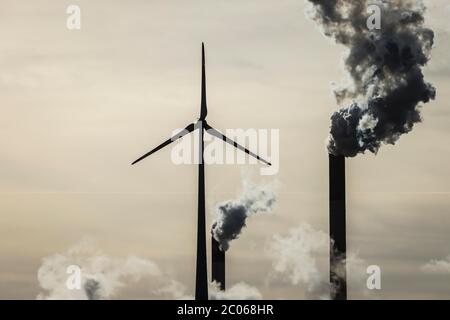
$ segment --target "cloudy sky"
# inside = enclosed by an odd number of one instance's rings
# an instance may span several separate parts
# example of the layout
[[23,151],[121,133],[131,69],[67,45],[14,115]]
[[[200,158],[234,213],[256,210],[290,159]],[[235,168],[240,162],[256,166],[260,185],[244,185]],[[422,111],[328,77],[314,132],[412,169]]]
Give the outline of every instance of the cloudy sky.
[[[196,120],[199,110],[201,41],[206,42],[207,56],[209,123],[218,128],[280,128],[280,172],[274,177],[259,177],[259,165],[211,165],[206,173],[208,222],[217,203],[240,196],[243,174],[252,176],[254,183],[277,183],[277,205],[273,213],[251,218],[241,238],[233,243],[227,255],[228,285],[243,282],[259,290],[264,298],[303,299],[306,295],[305,285],[274,274],[274,262],[268,250],[275,235],[287,236],[290,229],[303,224],[328,233],[327,157],[325,145],[330,113],[337,107],[330,89],[330,82],[343,80],[342,49],[325,38],[304,13],[305,5],[303,0],[214,0],[176,1],[62,0],[0,0],[0,111],[0,235],[0,299],[35,299],[42,291],[37,275],[43,258],[63,252],[89,236],[109,256],[122,260],[131,255],[154,261],[168,276],[185,285],[187,294],[192,294],[195,268],[196,167],[192,165],[175,166],[170,160],[170,149],[162,151],[138,166],[130,167],[130,162],[162,141],[174,130]],[[383,147],[376,157],[368,154],[348,161],[348,247],[367,265],[380,265],[382,272],[382,291],[362,294],[355,286],[349,285],[350,298],[450,299],[450,221],[450,89],[450,25],[448,18],[450,7],[447,0],[429,1],[427,24],[436,31],[436,42],[432,60],[424,74],[437,87],[437,99],[423,108],[423,122],[394,146]],[[114,298],[156,299],[151,278],[128,285],[117,293]],[[81,6],[82,30],[70,32],[66,27],[66,8],[73,3]],[[326,257],[317,255],[318,266],[326,262]]]

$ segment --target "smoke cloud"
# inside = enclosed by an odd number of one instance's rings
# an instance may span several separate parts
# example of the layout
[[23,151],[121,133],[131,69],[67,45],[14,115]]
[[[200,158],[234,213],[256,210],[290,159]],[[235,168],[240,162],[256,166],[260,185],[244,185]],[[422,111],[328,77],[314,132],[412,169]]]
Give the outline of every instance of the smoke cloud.
[[[170,279],[162,273],[159,267],[152,261],[133,256],[122,259],[108,257],[102,251],[95,247],[92,241],[83,240],[64,253],[52,255],[44,258],[38,272],[38,278],[39,284],[43,291],[38,295],[37,299],[64,300],[97,300],[112,299],[123,289],[144,279],[151,279],[160,287],[152,292],[158,295],[168,295],[176,299],[190,299],[184,293],[186,288],[175,280]],[[67,272],[69,266],[78,266],[81,271],[81,285],[79,289],[68,287],[67,282],[71,274]]]
[[[38,272],[38,279],[42,292],[38,293],[37,300],[103,300],[116,298],[121,292],[143,280],[149,286],[148,297],[165,298],[180,300],[194,300],[193,296],[189,294],[186,285],[164,274],[158,266],[152,261],[132,256],[125,258],[113,258],[106,255],[95,246],[94,242],[88,239],[84,239],[63,253],[54,254],[44,258]],[[262,294],[257,288],[243,282],[239,282],[222,292],[216,283],[209,283],[209,298],[215,300],[262,300]],[[81,285],[79,289],[74,288],[70,289],[67,285],[68,279],[72,274],[67,272],[69,266],[78,266],[81,270]]]
[[221,291],[218,285],[215,283],[212,284],[209,289],[210,290],[209,297],[212,300],[262,300],[262,295],[258,289],[243,282],[241,282],[234,285],[225,291]]
[[[328,259],[329,247],[329,238],[327,234],[320,230],[316,230],[308,224],[303,224],[290,230],[287,235],[274,235],[272,239],[268,243],[266,251],[272,261],[274,275],[286,279],[293,285],[298,286],[304,289],[305,299],[322,300],[329,300],[334,294],[336,288],[330,286],[329,279]],[[358,292],[367,293],[366,282],[366,262],[353,253],[350,253],[346,259],[348,284],[352,287],[352,292]],[[343,274],[341,270],[335,269],[338,276]]]
[[272,186],[270,185],[257,186],[249,182],[244,182],[244,191],[240,198],[236,200],[230,200],[222,203],[217,206],[216,211],[217,217],[212,226],[212,235],[220,244],[221,249],[225,251],[229,249],[230,243],[233,240],[237,239],[246,225],[247,218],[258,213],[267,213],[272,211],[276,201],[276,197]]
[[267,252],[272,261],[272,265],[275,273],[287,279],[293,285],[298,285],[304,287],[306,296],[312,299],[329,299],[330,289],[326,276],[326,270],[320,270],[317,258],[320,256],[326,257],[329,245],[328,235],[321,231],[317,231],[307,224],[303,224],[298,227],[290,230],[288,234],[284,236],[275,234],[268,245]]
[[[422,69],[429,60],[434,38],[434,32],[424,26],[425,7],[422,0],[308,0],[311,5],[309,16],[320,25],[325,35],[348,48],[348,53],[345,59],[345,68],[349,75],[349,85],[334,89],[338,105],[349,99],[353,103],[332,114],[328,149],[331,154],[353,157],[368,150],[375,154],[383,144],[395,144],[402,135],[410,132],[416,123],[421,122],[420,103],[426,103],[435,98],[435,88],[424,80]],[[367,20],[371,14],[367,11],[369,6],[376,4],[381,10],[381,29],[370,30],[367,25]]]

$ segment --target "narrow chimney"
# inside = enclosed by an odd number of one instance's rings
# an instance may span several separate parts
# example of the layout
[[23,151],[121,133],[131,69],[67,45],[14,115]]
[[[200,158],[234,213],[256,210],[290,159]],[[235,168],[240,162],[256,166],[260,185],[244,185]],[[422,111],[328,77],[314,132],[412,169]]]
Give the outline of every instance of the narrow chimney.
[[212,271],[212,281],[218,283],[220,290],[225,291],[225,252],[221,250],[219,242],[212,236],[211,238],[212,250],[212,263],[211,267]]
[[330,273],[331,295],[332,299],[337,300],[347,300],[346,261],[346,197],[345,168],[345,157],[329,154],[329,206],[330,204],[329,219],[330,247]]

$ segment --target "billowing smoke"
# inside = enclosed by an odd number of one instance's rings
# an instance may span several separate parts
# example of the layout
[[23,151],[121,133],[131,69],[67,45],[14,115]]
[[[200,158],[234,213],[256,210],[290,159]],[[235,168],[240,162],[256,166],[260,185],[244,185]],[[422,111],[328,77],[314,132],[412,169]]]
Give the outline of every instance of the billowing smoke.
[[[291,229],[287,235],[274,235],[267,247],[267,252],[272,261],[274,276],[278,276],[285,279],[293,285],[303,288],[306,299],[323,300],[330,299],[336,291],[336,288],[332,287],[329,282],[328,258],[329,250],[329,237],[325,232],[315,229],[308,224],[302,224],[295,228]],[[353,292],[366,294],[365,268],[366,262],[353,253],[348,255],[346,260],[349,286],[352,286]],[[338,270],[334,270],[338,276],[343,274]]]
[[258,213],[267,213],[272,211],[276,201],[276,197],[272,185],[257,186],[249,182],[244,182],[244,191],[240,198],[236,200],[230,200],[218,205],[216,209],[217,218],[216,219],[212,226],[212,234],[214,237],[220,244],[221,249],[225,251],[228,250],[231,241],[238,238],[246,224],[247,218]]
[[327,273],[325,269],[321,270],[319,267],[318,258],[326,256],[329,244],[328,235],[321,231],[317,231],[307,224],[303,224],[295,228],[290,230],[288,235],[274,235],[272,239],[269,243],[267,251],[272,260],[272,263],[275,274],[287,279],[292,285],[301,286],[305,289],[305,293],[306,297],[314,299],[329,299],[330,292],[330,288],[326,277]]
[[[86,239],[72,247],[64,253],[54,254],[44,258],[38,272],[38,281],[42,290],[36,299],[61,300],[101,300],[117,298],[120,293],[143,281],[148,289],[144,294],[146,298],[158,298],[184,300],[191,300],[195,298],[189,294],[185,285],[163,273],[154,262],[133,256],[125,258],[113,258],[106,255],[96,247],[93,241]],[[262,299],[262,295],[258,289],[243,282],[230,286],[226,292],[221,291],[215,283],[209,284],[210,299],[219,300],[257,300]],[[76,283],[70,280],[73,275],[70,266],[76,266],[80,268],[80,274],[81,279],[79,288],[69,287],[68,283]]]
[[212,283],[209,289],[209,296],[210,300],[262,300],[262,294],[258,289],[243,282],[239,282],[231,287],[225,291],[220,290],[219,286],[215,283]]
[[102,296],[101,292],[102,288],[100,283],[98,280],[92,279],[86,279],[83,286],[83,289],[85,293],[88,300],[101,300]]
[[[38,295],[37,299],[68,300],[96,300],[111,299],[117,296],[121,290],[144,279],[150,279],[158,288],[152,291],[157,296],[165,295],[176,299],[189,298],[184,294],[185,288],[180,283],[165,276],[157,265],[152,261],[133,256],[125,258],[111,258],[95,247],[92,241],[84,240],[64,253],[52,255],[44,258],[38,272],[38,278],[39,284],[43,291]],[[77,267],[81,271],[77,274],[71,266]],[[79,287],[76,286],[78,275],[80,278]]]
[[[416,123],[421,122],[420,103],[426,103],[435,98],[435,88],[425,81],[421,68],[428,63],[434,39],[434,32],[424,26],[425,6],[421,0],[308,0],[311,4],[310,16],[322,27],[325,35],[331,37],[338,43],[347,47],[349,51],[345,59],[345,67],[350,77],[350,85],[335,89],[335,95],[339,105],[350,99],[352,103],[336,112],[331,116],[331,125],[328,148],[331,154],[353,157],[368,150],[376,154],[382,144],[395,144],[402,134],[410,132]],[[367,10],[372,4],[381,9],[381,28],[370,30],[367,24],[368,19],[371,15]]]

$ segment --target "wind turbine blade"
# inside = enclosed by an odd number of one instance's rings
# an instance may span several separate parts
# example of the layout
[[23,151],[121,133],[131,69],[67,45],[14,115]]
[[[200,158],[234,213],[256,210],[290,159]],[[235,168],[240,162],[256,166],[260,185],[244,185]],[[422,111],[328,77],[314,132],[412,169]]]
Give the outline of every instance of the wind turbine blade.
[[206,119],[207,114],[207,110],[206,91],[206,80],[205,61],[205,47],[203,42],[202,45],[202,79],[201,98],[201,104],[200,119]]
[[260,161],[270,166],[271,166],[271,163],[261,158],[261,157],[250,151],[241,145],[234,141],[228,138],[217,130],[205,123],[204,125],[207,132],[212,135],[228,143],[238,149],[245,152],[246,153]]
[[182,130],[177,134],[164,142],[152,150],[142,156],[133,162],[132,165],[136,164],[137,163],[156,152],[165,147],[171,143],[194,131],[195,129],[195,124],[191,124],[186,127],[186,128]]

